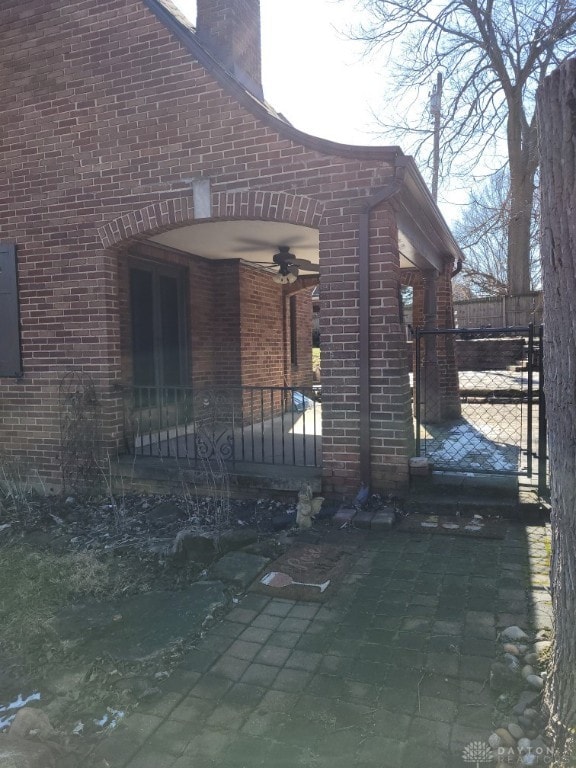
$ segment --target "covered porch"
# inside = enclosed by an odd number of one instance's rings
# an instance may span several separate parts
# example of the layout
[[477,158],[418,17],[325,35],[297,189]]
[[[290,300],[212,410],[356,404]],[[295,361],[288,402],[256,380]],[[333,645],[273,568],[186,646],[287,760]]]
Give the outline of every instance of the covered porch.
[[[318,477],[324,493],[348,493],[363,483],[375,489],[406,487],[414,441],[406,322],[402,314],[400,285],[413,283],[416,296],[423,295],[427,322],[449,323],[451,271],[459,253],[444,223],[433,208],[428,219],[429,195],[410,158],[396,158],[394,182],[365,199],[349,201],[338,219],[352,222],[345,237],[322,203],[305,197],[272,193],[212,193],[209,183],[192,183],[186,209],[168,207],[160,225],[148,210],[102,232],[103,241],[116,253],[119,280],[121,377],[116,447],[121,463],[148,465],[176,460],[190,468],[208,460],[256,473],[264,466],[311,472]],[[319,291],[322,362],[322,406],[313,388],[312,353],[312,289]]]

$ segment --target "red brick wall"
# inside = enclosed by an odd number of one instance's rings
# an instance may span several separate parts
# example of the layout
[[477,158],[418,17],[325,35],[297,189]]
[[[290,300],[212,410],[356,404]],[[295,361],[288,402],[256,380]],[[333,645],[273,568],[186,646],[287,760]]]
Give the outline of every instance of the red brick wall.
[[[442,363],[440,380],[442,403],[442,416],[447,419],[456,418],[461,415],[461,406],[459,394],[458,373],[455,348],[455,336],[447,335],[439,338],[438,349],[439,359]],[[438,311],[439,327],[454,328],[454,317],[452,297],[451,277],[454,266],[452,262],[447,262],[438,279]]]
[[[129,238],[194,221],[188,179],[201,176],[211,178],[214,217],[268,219],[318,227],[322,246],[322,325],[325,427],[325,484],[340,493],[358,482],[358,371],[357,274],[358,202],[392,178],[393,153],[383,150],[349,150],[295,137],[251,112],[209,74],[140,0],[4,0],[0,7],[3,44],[0,50],[1,94],[0,217],[3,237],[18,243],[22,326],[23,382],[1,379],[0,441],[25,456],[50,481],[58,480],[59,426],[58,384],[65,371],[78,367],[93,378],[102,400],[103,432],[110,449],[123,442],[122,399],[117,387],[126,377],[127,336],[121,333],[125,285],[120,273]],[[406,383],[401,383],[403,366],[397,357],[399,334],[395,306],[396,261],[392,219],[375,223],[371,253],[374,286],[371,304],[375,324],[371,365],[375,398],[390,398],[375,409],[373,466],[381,485],[392,487],[405,482]],[[217,265],[218,278],[201,273],[203,300],[190,305],[190,336],[198,335],[202,342],[215,338],[202,313],[202,304],[213,292],[215,278],[221,288],[228,283],[228,306],[212,306],[226,314],[221,327],[233,331],[235,293],[229,266]],[[198,352],[197,371],[207,379],[218,358],[235,368],[233,337],[222,332],[212,355]]]
[[244,71],[253,81],[261,86],[261,61],[260,16],[259,0],[197,0],[197,21],[196,26],[199,37],[210,47],[214,49],[228,65]]
[[[461,411],[458,382],[458,371],[455,348],[455,340],[453,336],[446,336],[438,335],[435,339],[439,378],[438,394],[439,400],[439,415],[441,419],[457,418]],[[441,329],[454,327],[451,283],[452,263],[448,263],[436,279],[437,315],[437,327]],[[413,273],[411,281],[414,289],[413,302],[413,327],[423,329],[425,320],[424,313],[424,289],[422,277],[419,273]],[[424,355],[424,341],[421,341],[421,354]]]
[[243,384],[251,386],[284,386],[285,370],[284,365],[283,302],[282,287],[273,282],[271,275],[250,267],[242,265],[241,269],[240,282],[240,307],[241,363]]
[[[410,403],[407,348],[399,311],[398,288],[400,278],[395,221],[392,213],[385,205],[372,212],[370,226],[370,308],[371,324],[370,347],[370,400],[372,417],[371,442],[371,472],[373,488],[399,488],[407,482],[407,457],[410,453],[413,436]],[[335,223],[342,232],[342,238],[335,241],[328,260],[329,266],[321,276],[321,291],[320,333],[322,342],[323,438],[325,486],[337,493],[358,482],[359,460],[359,321],[358,260],[356,246],[359,224],[358,210],[345,210]]]

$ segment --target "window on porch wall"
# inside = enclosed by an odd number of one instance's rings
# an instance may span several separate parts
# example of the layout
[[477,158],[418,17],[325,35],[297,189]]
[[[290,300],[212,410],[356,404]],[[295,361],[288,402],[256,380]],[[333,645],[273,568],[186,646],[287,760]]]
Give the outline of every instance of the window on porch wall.
[[130,293],[132,329],[133,376],[135,386],[174,386],[186,383],[185,311],[182,287],[185,283],[183,271],[151,266],[138,266],[130,269]]

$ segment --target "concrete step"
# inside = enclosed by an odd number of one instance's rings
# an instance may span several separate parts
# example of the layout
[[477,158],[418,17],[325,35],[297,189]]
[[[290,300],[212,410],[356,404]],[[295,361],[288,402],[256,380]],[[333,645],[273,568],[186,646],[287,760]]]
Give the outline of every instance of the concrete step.
[[529,523],[539,523],[549,519],[550,507],[548,500],[540,496],[536,486],[520,482],[518,477],[476,476],[467,479],[468,483],[463,482],[464,478],[453,478],[454,484],[450,485],[436,478],[432,477],[424,482],[412,483],[410,491],[404,501],[404,511],[442,515],[456,515],[471,516],[479,514],[485,517],[503,517]]

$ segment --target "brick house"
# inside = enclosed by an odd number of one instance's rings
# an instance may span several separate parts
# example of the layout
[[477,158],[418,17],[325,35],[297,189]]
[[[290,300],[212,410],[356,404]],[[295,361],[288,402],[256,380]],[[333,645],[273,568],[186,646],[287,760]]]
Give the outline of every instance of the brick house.
[[[96,439],[101,456],[133,455],[160,441],[175,449],[195,419],[195,392],[223,418],[234,412],[233,438],[237,451],[256,392],[261,422],[275,420],[283,403],[311,385],[311,289],[320,280],[322,359],[322,457],[310,471],[326,493],[350,493],[362,480],[378,490],[406,487],[413,430],[405,327],[401,319],[400,285],[411,284],[428,324],[444,323],[451,313],[450,275],[460,252],[412,160],[397,147],[357,147],[337,144],[301,133],[266,103],[261,84],[259,0],[199,0],[196,28],[165,0],[7,0],[0,5],[2,114],[0,272],[0,445],[51,488],[61,484],[63,455],[78,452],[65,435],[73,417],[81,438],[86,436],[85,413],[70,414],[91,383],[84,409],[97,419]],[[301,260],[300,269],[272,257],[280,251]]]

